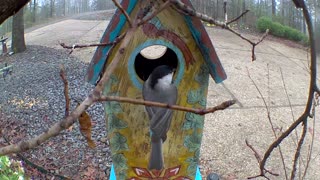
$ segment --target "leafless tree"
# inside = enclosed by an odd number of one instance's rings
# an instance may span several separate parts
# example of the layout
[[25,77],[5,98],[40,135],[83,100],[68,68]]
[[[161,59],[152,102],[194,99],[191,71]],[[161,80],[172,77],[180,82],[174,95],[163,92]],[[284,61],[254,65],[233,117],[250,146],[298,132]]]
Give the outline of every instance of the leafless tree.
[[13,16],[12,31],[12,51],[16,53],[22,52],[25,51],[26,48],[24,34],[24,23],[23,12],[23,8],[22,8]]

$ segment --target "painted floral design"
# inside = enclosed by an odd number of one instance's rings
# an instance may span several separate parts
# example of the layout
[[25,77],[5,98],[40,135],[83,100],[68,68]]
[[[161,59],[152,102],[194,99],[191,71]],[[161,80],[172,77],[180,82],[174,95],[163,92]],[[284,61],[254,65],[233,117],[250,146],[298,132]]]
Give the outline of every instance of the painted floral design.
[[198,115],[190,112],[187,112],[185,116],[185,120],[186,120],[183,125],[183,130],[187,130],[194,129],[203,128],[204,123],[204,119],[203,116]]
[[111,148],[113,152],[121,151],[126,150],[128,150],[127,140],[124,136],[117,132],[116,131],[110,141],[112,145]]
[[186,160],[187,163],[189,163],[188,169],[187,170],[189,174],[189,176],[194,176],[196,174],[196,170],[197,168],[200,155],[200,148],[196,150],[194,156],[195,157],[191,157]]

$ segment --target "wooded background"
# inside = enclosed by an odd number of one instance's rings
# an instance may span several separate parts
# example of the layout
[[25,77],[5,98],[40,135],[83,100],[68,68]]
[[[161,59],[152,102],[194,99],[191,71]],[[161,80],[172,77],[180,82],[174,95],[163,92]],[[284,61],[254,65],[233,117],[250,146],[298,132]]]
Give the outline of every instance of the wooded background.
[[[306,34],[306,25],[301,10],[295,8],[294,3],[290,0],[227,0],[227,9],[229,18],[236,17],[248,8],[250,11],[240,22],[238,25],[239,28],[255,28],[257,19],[263,16],[272,17],[273,21],[292,27]],[[26,28],[49,21],[54,19],[86,12],[98,10],[114,9],[115,8],[111,0],[31,0],[24,9],[25,28]],[[224,0],[191,0],[197,10],[217,19],[223,20],[224,18],[223,6]],[[316,29],[320,32],[320,0],[308,0],[307,3],[310,9]],[[10,18],[0,26],[0,36],[12,31],[11,30],[12,18]]]

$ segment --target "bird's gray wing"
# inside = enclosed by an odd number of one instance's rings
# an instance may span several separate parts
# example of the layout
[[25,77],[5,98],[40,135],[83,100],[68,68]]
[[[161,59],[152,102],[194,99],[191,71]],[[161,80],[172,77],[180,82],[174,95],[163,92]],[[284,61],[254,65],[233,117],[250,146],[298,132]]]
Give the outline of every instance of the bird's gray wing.
[[[153,90],[145,84],[149,83],[148,82],[144,84],[143,89],[143,99],[149,101],[156,101],[155,97],[153,96],[154,94]],[[155,107],[149,106],[145,106],[145,108],[148,114],[150,121],[155,114],[157,110],[157,108]]]
[[155,107],[147,106],[145,106],[145,110],[147,111],[149,119],[151,120],[154,115],[155,117],[156,111]]
[[150,128],[153,136],[164,138],[162,137],[166,137],[166,134],[169,129],[171,122],[173,111],[169,109],[163,108],[158,108],[158,109],[154,115],[155,116],[152,116],[150,124]]

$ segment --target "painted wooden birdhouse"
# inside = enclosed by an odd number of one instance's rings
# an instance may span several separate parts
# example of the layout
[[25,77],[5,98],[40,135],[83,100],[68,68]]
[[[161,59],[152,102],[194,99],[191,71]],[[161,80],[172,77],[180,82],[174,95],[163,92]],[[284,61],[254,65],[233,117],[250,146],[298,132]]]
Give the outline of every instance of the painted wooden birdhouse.
[[[218,83],[224,80],[226,76],[208,35],[200,20],[178,12],[175,8],[169,7],[138,29],[125,50],[124,57],[117,66],[104,90],[105,95],[126,97],[143,100],[142,93],[143,84],[155,67],[162,65],[167,65],[175,68],[174,83],[178,90],[177,105],[195,108],[205,108],[208,87],[209,75]],[[148,162],[150,154],[150,131],[149,126],[150,122],[144,106],[115,102],[107,102],[105,108],[107,127],[112,156],[113,165],[117,179],[189,179],[195,179],[200,151],[204,122],[204,116],[197,115],[190,112],[174,111],[170,128],[167,134],[167,138],[163,145],[164,168],[160,170],[148,170]],[[87,76],[88,81],[95,84],[113,58],[121,45],[112,46],[98,47],[90,65]],[[112,42],[119,36],[128,30],[128,26],[125,16],[117,9],[101,40],[102,43]],[[133,19],[149,1],[123,0],[121,5]],[[145,54],[149,47],[156,45],[159,49]],[[181,0],[188,6],[193,8],[189,0]],[[164,1],[151,1],[160,5]]]

